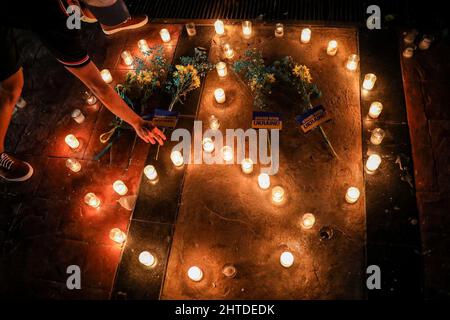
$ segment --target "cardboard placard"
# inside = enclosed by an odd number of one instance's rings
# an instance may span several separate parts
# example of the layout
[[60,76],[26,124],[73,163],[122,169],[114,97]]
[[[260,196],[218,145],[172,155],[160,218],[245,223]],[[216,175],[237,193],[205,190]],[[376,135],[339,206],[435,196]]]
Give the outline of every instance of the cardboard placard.
[[303,114],[302,115],[298,115],[295,119],[304,133],[306,133],[312,130],[320,125],[325,122],[330,120],[330,116],[322,105],[317,105],[319,106],[314,107]]
[[271,112],[259,112],[255,111],[253,112],[252,123],[252,128],[257,129],[277,129],[281,130],[282,128],[282,122],[281,117],[279,113]]

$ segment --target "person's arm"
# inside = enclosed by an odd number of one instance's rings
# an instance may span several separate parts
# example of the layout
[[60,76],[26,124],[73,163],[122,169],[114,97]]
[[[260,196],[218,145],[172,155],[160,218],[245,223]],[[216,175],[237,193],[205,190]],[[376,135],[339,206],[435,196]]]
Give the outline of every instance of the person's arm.
[[163,140],[166,140],[165,135],[157,128],[152,125],[151,122],[144,120],[133,111],[121,98],[113,88],[104,82],[96,65],[91,61],[82,67],[72,68],[66,66],[66,69],[82,81],[92,92],[110,111],[133,127],[140,138],[144,140],[145,142],[155,144],[155,140],[161,145],[163,145]]

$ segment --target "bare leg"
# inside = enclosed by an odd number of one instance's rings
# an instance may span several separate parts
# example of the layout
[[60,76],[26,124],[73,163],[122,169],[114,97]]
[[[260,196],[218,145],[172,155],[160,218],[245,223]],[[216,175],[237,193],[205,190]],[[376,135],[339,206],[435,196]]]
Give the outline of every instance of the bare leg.
[[21,67],[17,72],[5,80],[0,82],[0,154],[5,151],[4,149],[4,145],[6,133],[11,119],[12,113],[14,109],[16,103],[20,97],[22,91],[23,85],[23,73]]

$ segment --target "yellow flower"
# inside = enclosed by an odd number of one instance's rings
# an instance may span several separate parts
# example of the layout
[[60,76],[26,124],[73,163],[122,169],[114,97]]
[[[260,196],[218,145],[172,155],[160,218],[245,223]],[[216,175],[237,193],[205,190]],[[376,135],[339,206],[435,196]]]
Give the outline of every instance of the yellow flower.
[[273,83],[275,82],[275,78],[274,74],[271,73],[266,75],[266,79],[269,83]]
[[303,81],[310,83],[312,82],[312,77],[311,77],[309,69],[304,65],[302,65],[296,64],[293,69],[292,71],[293,75],[294,75],[299,78]]

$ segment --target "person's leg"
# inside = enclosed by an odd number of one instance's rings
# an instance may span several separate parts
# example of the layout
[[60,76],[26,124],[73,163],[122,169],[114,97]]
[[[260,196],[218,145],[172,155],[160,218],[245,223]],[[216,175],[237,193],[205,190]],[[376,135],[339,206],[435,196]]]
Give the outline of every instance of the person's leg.
[[127,7],[123,0],[83,0],[88,9],[98,21],[100,23],[104,33],[110,35],[125,30],[140,28],[148,22],[148,17],[145,15],[131,17]]

